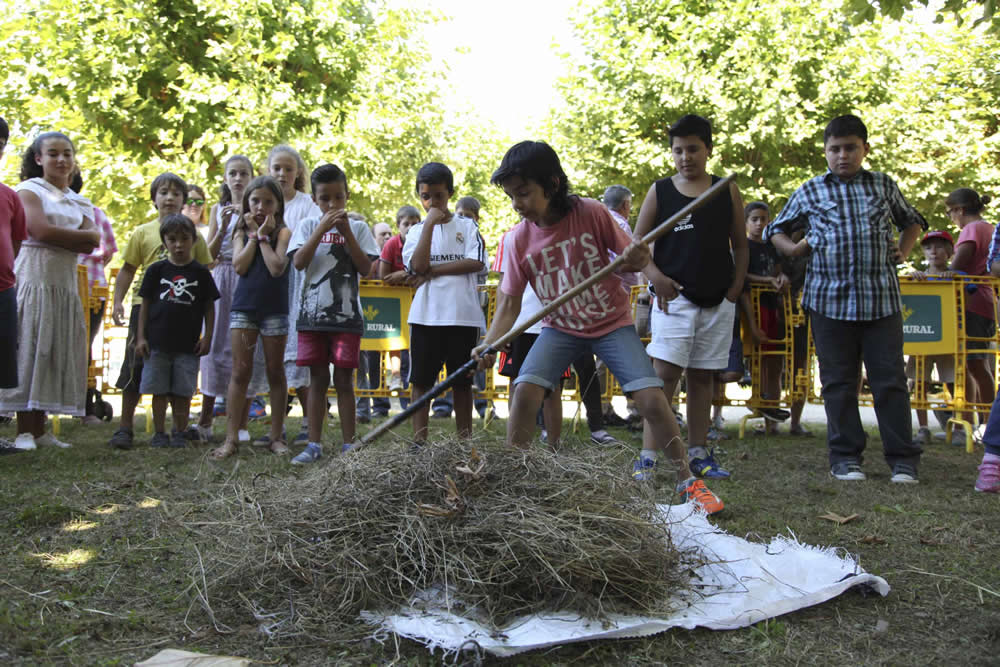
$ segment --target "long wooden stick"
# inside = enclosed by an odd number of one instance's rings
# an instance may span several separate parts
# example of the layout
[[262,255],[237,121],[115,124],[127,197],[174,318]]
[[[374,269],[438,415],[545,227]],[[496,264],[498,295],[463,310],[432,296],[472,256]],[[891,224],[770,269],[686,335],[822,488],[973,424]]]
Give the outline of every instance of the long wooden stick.
[[[515,339],[536,323],[557,310],[564,304],[577,297],[592,286],[620,268],[625,262],[625,255],[620,255],[600,270],[549,303],[521,325],[489,344],[491,350],[495,352]],[[435,398],[451,388],[457,380],[475,370],[478,360],[472,359],[410,404],[406,409],[376,427],[360,438],[354,451],[374,441],[384,433],[398,425]],[[642,243],[649,244],[673,230],[681,221],[706,204],[713,198],[728,188],[735,175],[733,174],[718,181],[707,190],[663,223],[651,230],[641,239]]]

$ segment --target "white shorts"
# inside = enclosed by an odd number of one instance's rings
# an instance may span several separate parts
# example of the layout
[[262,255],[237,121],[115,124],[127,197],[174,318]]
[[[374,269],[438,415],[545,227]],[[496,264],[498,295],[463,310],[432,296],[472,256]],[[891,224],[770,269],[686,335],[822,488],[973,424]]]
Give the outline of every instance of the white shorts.
[[683,296],[679,296],[667,304],[667,312],[663,312],[654,297],[651,316],[651,341],[646,349],[649,356],[684,368],[723,370],[728,365],[735,313],[735,304],[725,299],[719,305],[709,308],[698,307]]

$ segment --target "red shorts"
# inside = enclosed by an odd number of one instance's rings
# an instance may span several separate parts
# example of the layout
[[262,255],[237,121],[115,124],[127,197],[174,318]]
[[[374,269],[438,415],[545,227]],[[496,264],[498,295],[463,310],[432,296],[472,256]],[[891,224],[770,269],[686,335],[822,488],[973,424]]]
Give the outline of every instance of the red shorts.
[[345,368],[356,369],[359,365],[361,334],[338,332],[328,332],[298,331],[297,335],[298,349],[297,366],[319,366],[330,363],[334,364],[338,368]]
[[[784,338],[784,332],[781,330],[779,312],[777,308],[770,308],[762,305],[759,309],[758,321],[760,327],[767,338],[773,340],[780,340]],[[762,350],[771,350],[780,349],[780,344],[771,343],[767,343],[762,346]]]

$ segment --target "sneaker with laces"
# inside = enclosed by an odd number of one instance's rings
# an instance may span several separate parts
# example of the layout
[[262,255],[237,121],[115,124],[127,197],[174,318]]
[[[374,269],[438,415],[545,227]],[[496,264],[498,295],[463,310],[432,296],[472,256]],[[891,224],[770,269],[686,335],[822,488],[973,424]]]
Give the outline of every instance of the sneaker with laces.
[[188,439],[184,432],[175,431],[171,433],[168,446],[172,448],[186,448],[188,444]]
[[994,460],[986,461],[985,459],[978,468],[978,476],[973,489],[978,492],[1000,493],[1000,461]]
[[631,475],[634,480],[642,482],[652,480],[655,473],[658,462],[654,459],[639,456],[633,462],[633,467]]
[[593,444],[609,446],[621,444],[619,440],[604,430],[599,430],[591,433],[591,440]]
[[341,454],[345,454],[350,451],[354,448],[354,444],[352,443],[343,443],[341,449]]
[[322,456],[322,450],[320,446],[309,442],[304,450],[294,457],[290,462],[295,465],[309,464],[318,461]]
[[51,433],[46,433],[34,440],[37,446],[53,446],[64,449],[73,447],[70,443],[65,442],[58,439]]
[[724,504],[719,497],[710,491],[702,480],[697,479],[691,481],[679,492],[682,502],[689,502],[703,510],[706,514],[711,515],[721,512],[724,508]]
[[[265,447],[270,447],[272,441],[269,432],[251,441],[252,446],[264,448]],[[281,435],[281,440],[286,440],[286,435],[284,429]]]
[[728,438],[728,435],[719,428],[715,426],[711,426],[708,431],[706,438],[708,441],[715,442],[729,439]]
[[951,444],[956,447],[966,447],[966,436],[965,429],[956,427],[952,431]]
[[709,451],[705,457],[697,458],[690,458],[689,467],[692,473],[697,477],[701,477],[711,479],[725,479],[730,477],[730,472],[720,466],[714,459],[714,449]]
[[162,448],[169,447],[171,444],[169,436],[162,432],[160,432],[153,435],[150,442],[150,447],[157,448]]
[[391,392],[399,392],[403,390],[403,384],[400,373],[392,373],[389,380],[388,385],[388,390]]
[[919,428],[916,436],[914,439],[914,443],[923,446],[930,444],[932,437],[929,427],[924,426]]
[[119,428],[112,436],[110,439],[109,444],[112,448],[127,450],[132,448],[134,444],[134,438],[133,431],[129,429]]
[[16,447],[14,442],[11,441],[4,438],[0,438],[0,455],[20,453],[27,450],[25,450]]
[[218,397],[213,406],[213,416],[215,417],[226,416],[226,404],[225,400],[220,397]]
[[27,451],[38,449],[34,436],[30,433],[21,433],[16,436],[13,446],[16,450]]
[[858,461],[853,459],[834,463],[831,467],[831,475],[838,480],[845,481],[862,481],[866,479],[866,475],[864,474]]
[[895,464],[892,469],[893,474],[890,479],[891,483],[904,484],[918,484],[918,476],[916,467],[910,464],[901,462]]
[[779,408],[764,408],[762,407],[755,410],[766,419],[765,420],[773,422],[783,422],[790,418],[790,412]]
[[292,444],[295,446],[304,445],[308,444],[309,440],[309,436],[307,430],[300,430],[293,440]]

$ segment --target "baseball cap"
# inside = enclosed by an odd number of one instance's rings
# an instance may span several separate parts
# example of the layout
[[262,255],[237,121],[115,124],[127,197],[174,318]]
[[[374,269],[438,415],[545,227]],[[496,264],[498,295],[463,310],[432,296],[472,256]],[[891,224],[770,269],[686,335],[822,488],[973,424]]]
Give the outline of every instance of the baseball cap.
[[949,244],[954,245],[953,238],[949,232],[942,230],[934,230],[926,233],[921,241],[921,245],[933,239],[942,239],[948,242]]

